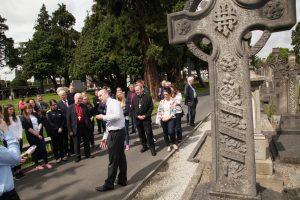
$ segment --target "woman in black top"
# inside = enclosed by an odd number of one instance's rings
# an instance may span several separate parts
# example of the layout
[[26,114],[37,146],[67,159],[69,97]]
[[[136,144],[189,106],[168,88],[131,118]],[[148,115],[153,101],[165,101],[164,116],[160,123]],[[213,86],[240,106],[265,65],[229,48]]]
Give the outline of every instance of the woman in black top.
[[38,153],[40,152],[45,164],[45,167],[49,168],[49,169],[53,167],[48,163],[48,159],[45,144],[44,138],[42,134],[42,127],[43,127],[39,117],[38,117],[36,113],[33,113],[33,108],[30,104],[26,104],[24,107],[23,114],[21,118],[22,126],[24,128],[27,140],[29,142],[30,146],[35,145],[37,146],[37,149],[33,152],[32,157],[35,163],[36,167],[37,170],[41,170],[45,168],[41,165],[39,165],[38,158]]
[[95,123],[94,122],[95,110],[93,106],[90,102],[88,95],[86,93],[82,93],[83,99],[83,105],[84,103],[87,107],[89,112],[90,117],[91,117],[89,121],[90,123],[89,140],[90,138],[90,145],[93,149],[95,146],[94,131],[94,127]]
[[60,163],[62,159],[63,161],[67,160],[67,156],[66,158],[63,146],[63,128],[65,123],[65,119],[63,116],[62,111],[58,109],[57,102],[57,101],[53,99],[49,101],[50,109],[46,114],[50,135],[52,143],[52,147],[54,155],[56,159],[56,163]]

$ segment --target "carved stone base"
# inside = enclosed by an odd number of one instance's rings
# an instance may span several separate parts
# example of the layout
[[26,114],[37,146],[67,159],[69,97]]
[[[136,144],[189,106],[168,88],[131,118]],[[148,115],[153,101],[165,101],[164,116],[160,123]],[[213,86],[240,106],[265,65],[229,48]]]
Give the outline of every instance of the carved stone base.
[[205,200],[232,200],[236,199],[243,200],[271,200],[281,200],[285,199],[283,198],[282,194],[267,188],[262,187],[258,187],[259,195],[256,197],[251,197],[239,195],[234,196],[230,195],[215,193],[210,193],[211,184],[209,183],[205,183],[203,184],[199,184],[196,188],[190,200],[200,200],[198,199]]
[[209,193],[210,197],[209,200],[235,200],[233,199],[242,200],[262,200],[261,196],[259,193],[256,197],[252,197],[243,195],[234,194],[224,193],[215,192],[211,192]]

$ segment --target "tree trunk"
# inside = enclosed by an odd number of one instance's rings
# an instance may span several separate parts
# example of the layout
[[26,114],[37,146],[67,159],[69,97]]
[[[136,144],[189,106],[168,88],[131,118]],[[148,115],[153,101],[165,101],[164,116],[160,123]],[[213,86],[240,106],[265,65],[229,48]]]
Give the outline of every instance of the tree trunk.
[[145,58],[144,61],[144,80],[150,91],[151,96],[156,100],[157,98],[158,90],[159,86],[158,73],[156,65],[154,60],[153,59],[149,59]]
[[55,78],[56,77],[49,76],[48,78],[50,79],[55,89],[55,92],[56,90],[59,86]]
[[70,81],[69,75],[67,75],[64,77],[65,81],[65,85],[68,87],[69,86],[71,82]]
[[44,85],[43,80],[39,80],[40,84],[40,94],[44,94]]
[[200,69],[198,69],[200,68],[196,69],[196,71],[199,83],[201,87],[206,87],[201,76]]
[[[146,54],[150,44],[150,39],[145,30],[145,29],[144,25],[143,25],[139,27],[139,34],[141,41],[143,50],[144,64],[144,75],[143,73],[145,84],[149,87],[150,93],[155,100],[157,99],[158,90],[159,86],[159,77],[157,67],[155,62],[154,59],[149,58],[148,59]],[[137,0],[132,2],[135,8],[137,17],[141,17],[141,18],[145,17],[145,7],[143,3],[143,1]]]

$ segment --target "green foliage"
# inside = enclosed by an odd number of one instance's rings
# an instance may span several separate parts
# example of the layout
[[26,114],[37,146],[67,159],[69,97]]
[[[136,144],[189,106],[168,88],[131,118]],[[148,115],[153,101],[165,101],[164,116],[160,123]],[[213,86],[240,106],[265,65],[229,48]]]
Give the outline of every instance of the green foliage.
[[0,15],[0,67],[8,66],[9,67],[12,69],[12,68],[16,68],[17,65],[21,63],[21,61],[19,57],[19,55],[18,48],[17,50],[14,46],[14,40],[11,38],[7,38],[5,34],[5,33],[8,29],[8,27],[5,23],[6,19],[4,18]]
[[25,78],[24,80],[22,76],[17,76],[12,80],[11,85],[12,86],[27,86],[27,81]]
[[292,45],[295,47],[293,48],[296,55],[297,64],[298,63],[300,63],[299,60],[300,62],[300,24],[298,21],[298,25],[297,23],[295,30],[292,31]]
[[274,102],[272,101],[270,101],[268,105],[266,107],[266,113],[269,119],[272,118],[270,117],[276,113],[276,106]]
[[256,55],[252,55],[250,59],[251,59],[251,65],[255,67],[254,68],[258,69],[259,68],[262,66],[263,62],[263,60]]
[[57,10],[53,12],[52,17],[48,14],[45,5],[42,6],[34,27],[35,31],[31,40],[24,44],[24,49],[22,53],[24,62],[23,67],[23,77],[29,78],[33,76],[38,80],[42,80],[48,78],[52,81],[55,87],[57,88],[56,77],[64,77],[67,85],[69,81],[69,68],[73,63],[74,53],[76,46],[76,42],[79,36],[77,31],[73,29],[75,22],[74,16],[66,10],[66,6],[63,4],[59,4]]
[[[279,57],[282,59],[287,61],[288,59],[289,49],[287,48],[279,48]],[[270,53],[267,58],[267,60],[272,60],[273,56],[273,53]]]

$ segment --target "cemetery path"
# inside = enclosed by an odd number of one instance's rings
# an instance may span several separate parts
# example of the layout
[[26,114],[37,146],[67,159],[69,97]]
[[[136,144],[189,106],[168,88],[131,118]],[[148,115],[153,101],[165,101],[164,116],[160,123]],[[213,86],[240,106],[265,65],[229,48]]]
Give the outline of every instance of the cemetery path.
[[[98,146],[92,153],[95,157],[92,159],[84,159],[77,163],[76,163],[71,159],[65,163],[57,164],[52,161],[53,169],[47,169],[40,171],[34,171],[28,172],[24,178],[15,182],[16,189],[23,200],[36,200],[40,199],[51,200],[78,200],[109,199],[121,199],[127,195],[137,185],[168,155],[163,139],[162,129],[157,127],[156,125],[153,125],[153,130],[157,143],[156,141],[157,156],[153,157],[149,151],[140,154],[140,146],[139,142],[136,142],[137,134],[130,135],[131,150],[126,151],[128,170],[128,185],[124,187],[115,186],[115,190],[103,193],[95,192],[95,187],[102,185],[107,175],[107,171],[108,159],[107,150],[99,150]],[[196,123],[201,120],[210,112],[212,107],[211,103],[211,99],[209,95],[199,96],[199,103],[197,107],[196,118]],[[184,136],[194,128],[186,126],[185,115],[182,121],[183,134]],[[96,144],[98,144],[102,136],[98,135],[95,135]]]

